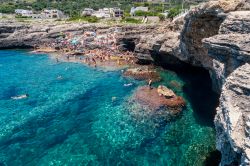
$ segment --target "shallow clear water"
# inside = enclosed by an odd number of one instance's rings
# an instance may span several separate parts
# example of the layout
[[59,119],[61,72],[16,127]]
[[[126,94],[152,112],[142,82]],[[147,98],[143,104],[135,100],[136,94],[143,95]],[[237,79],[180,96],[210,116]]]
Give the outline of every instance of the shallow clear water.
[[[193,110],[192,99],[183,90],[188,83],[179,77],[176,73],[168,71],[162,71],[163,83],[174,89],[177,94],[183,96],[187,102],[187,107],[179,117],[170,122],[159,119],[155,120],[145,114],[134,115],[137,106],[128,102],[136,88],[144,83],[121,77],[120,71],[104,71],[90,68],[81,64],[71,63],[57,63],[45,55],[37,55],[31,54],[26,51],[10,50],[0,51],[0,165],[11,165],[15,166],[26,165],[147,165],[203,165],[210,152],[215,151],[215,134],[211,120],[202,117]],[[14,100],[10,97],[29,93],[28,99]],[[123,84],[133,82],[133,86],[124,88]],[[112,97],[117,97],[113,102]],[[204,109],[201,105],[200,110]]]

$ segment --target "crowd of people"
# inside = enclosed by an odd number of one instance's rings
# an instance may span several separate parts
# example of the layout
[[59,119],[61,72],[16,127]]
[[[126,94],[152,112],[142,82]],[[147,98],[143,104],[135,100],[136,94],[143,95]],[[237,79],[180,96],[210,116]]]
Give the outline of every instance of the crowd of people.
[[57,57],[57,61],[62,58],[66,59],[68,61],[80,61],[89,65],[97,66],[98,65],[109,62],[114,62],[118,65],[129,64],[133,64],[135,60],[134,57],[133,52],[125,51],[127,52],[121,51],[117,43],[117,38],[119,34],[118,30],[114,29],[100,34],[97,30],[90,31],[74,32],[70,32],[60,33],[59,37],[56,38],[53,42],[40,44],[36,49],[37,52],[58,52],[61,57]]

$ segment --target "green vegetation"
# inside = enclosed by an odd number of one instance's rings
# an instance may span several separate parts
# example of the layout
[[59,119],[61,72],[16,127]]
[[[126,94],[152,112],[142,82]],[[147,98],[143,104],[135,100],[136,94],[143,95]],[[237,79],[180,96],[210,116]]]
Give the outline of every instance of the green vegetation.
[[164,15],[160,14],[158,16],[160,21],[164,21],[166,19]]
[[107,7],[118,7],[128,12],[129,12],[131,7],[133,6],[132,4],[132,0],[25,0],[27,1],[21,0],[16,1],[12,0],[0,0],[0,13],[14,13],[14,10],[18,8],[25,9],[31,9],[35,11],[40,11],[45,8],[55,8],[61,10],[68,15],[72,17],[79,16],[81,12],[84,8],[90,8],[97,9]]
[[168,18],[173,18],[179,14],[181,13],[181,8],[182,7],[178,6],[174,8],[170,8],[168,16]]
[[24,18],[22,19],[32,18],[30,17],[24,16],[16,15],[15,18]]
[[95,23],[99,22],[99,19],[97,17],[93,16],[74,16],[76,17],[72,17],[67,20],[70,21],[77,21],[82,22],[82,21],[91,23]]
[[136,11],[135,14],[137,16],[156,16],[159,14],[157,13],[152,12],[148,11],[150,12],[140,11]]
[[120,21],[123,23],[128,23],[137,24],[141,23],[141,20],[129,17],[125,17],[127,18],[124,18]]
[[0,13],[14,13],[15,9],[16,8],[14,4],[10,3],[4,3],[0,5]]
[[[140,11],[135,12],[136,16],[159,16],[160,20],[166,19],[159,13],[163,13],[165,10],[169,10],[170,13],[169,18],[172,18],[180,13],[180,8],[182,0],[172,0],[168,3],[160,3],[158,4],[146,2],[137,3],[133,3],[133,0],[0,0],[0,13],[14,13],[15,9],[28,9],[32,10],[36,12],[40,11],[46,8],[49,9],[59,9],[72,18],[73,21],[78,20],[92,22],[98,22],[98,19],[90,17],[91,18],[83,17],[85,18],[80,17],[81,13],[84,8],[90,8],[97,9],[107,7],[118,7],[124,10],[126,18],[130,17],[129,13],[132,6],[142,6],[150,8],[148,12]],[[187,7],[184,3],[184,7]]]
[[[132,4],[136,7],[142,6],[145,7],[148,7],[151,12],[158,13],[163,13],[165,10],[169,10],[171,8],[175,8],[182,5],[182,0],[169,0],[169,2],[167,3],[159,3],[143,2],[137,2]],[[187,8],[190,6],[186,3],[185,2],[183,8]]]

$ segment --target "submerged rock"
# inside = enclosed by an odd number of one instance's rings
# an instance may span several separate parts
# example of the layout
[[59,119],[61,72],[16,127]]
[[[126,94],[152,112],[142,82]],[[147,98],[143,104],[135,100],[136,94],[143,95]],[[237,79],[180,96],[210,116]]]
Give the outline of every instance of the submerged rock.
[[[159,93],[157,88],[151,88],[147,86],[143,86],[139,88],[138,88],[136,92],[134,97],[136,101],[142,105],[147,107],[151,109],[154,112],[161,110],[165,111],[168,115],[173,116],[177,115],[181,112],[183,107],[185,106],[185,102],[183,98],[174,94],[172,94],[170,95],[170,93],[167,94],[165,93],[167,88],[165,86],[165,91],[161,90],[160,93]],[[166,98],[165,95],[169,96],[169,95],[172,96],[173,97]],[[167,89],[169,90],[167,91],[173,93],[172,90]]]

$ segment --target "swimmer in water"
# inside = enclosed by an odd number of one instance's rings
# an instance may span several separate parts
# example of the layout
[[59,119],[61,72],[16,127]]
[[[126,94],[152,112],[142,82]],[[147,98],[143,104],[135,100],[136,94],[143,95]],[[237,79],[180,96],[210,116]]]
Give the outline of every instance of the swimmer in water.
[[30,96],[27,94],[25,94],[23,95],[12,97],[10,98],[16,100],[24,99]]
[[112,97],[112,102],[114,102],[117,98],[116,97]]
[[134,85],[131,83],[127,84],[124,84],[125,87],[128,87]]
[[63,78],[61,75],[57,77],[58,80],[62,80]]

